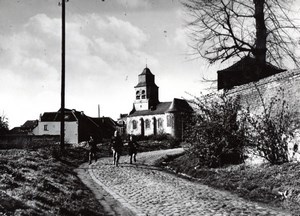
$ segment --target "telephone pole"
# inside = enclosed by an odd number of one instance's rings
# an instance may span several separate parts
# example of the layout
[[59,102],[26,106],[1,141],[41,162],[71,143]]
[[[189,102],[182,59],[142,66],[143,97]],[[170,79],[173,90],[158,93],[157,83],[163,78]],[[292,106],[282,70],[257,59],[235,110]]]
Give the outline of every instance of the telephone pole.
[[68,0],[61,0],[62,12],[62,43],[61,62],[61,107],[60,112],[61,110],[61,114],[60,134],[60,148],[63,153],[65,142],[65,118],[64,120],[65,112],[65,2]]

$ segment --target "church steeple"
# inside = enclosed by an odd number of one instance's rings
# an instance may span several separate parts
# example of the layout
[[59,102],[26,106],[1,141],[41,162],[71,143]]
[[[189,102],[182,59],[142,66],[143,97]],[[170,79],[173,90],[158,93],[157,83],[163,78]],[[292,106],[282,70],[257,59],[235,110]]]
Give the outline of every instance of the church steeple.
[[148,69],[147,64],[142,73],[138,75],[138,84],[133,88],[135,88],[136,98],[134,104],[136,110],[146,110],[155,108],[158,103],[159,103],[158,94],[158,87],[155,83],[155,76],[151,73],[150,69]]

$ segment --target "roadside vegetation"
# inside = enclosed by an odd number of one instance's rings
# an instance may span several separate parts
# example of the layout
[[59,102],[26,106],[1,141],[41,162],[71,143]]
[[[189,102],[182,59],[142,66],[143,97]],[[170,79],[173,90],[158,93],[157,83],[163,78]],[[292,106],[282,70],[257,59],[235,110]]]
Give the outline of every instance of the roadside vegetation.
[[[300,162],[291,161],[291,155],[299,154],[297,142],[290,151],[288,145],[294,135],[299,124],[284,98],[282,90],[280,90],[277,95],[268,102],[265,102],[261,97],[262,107],[261,113],[252,114],[249,109],[240,107],[239,97],[231,98],[224,95],[207,95],[200,98],[195,98],[193,102],[197,110],[195,114],[189,118],[189,123],[186,128],[184,140],[185,152],[180,155],[170,157],[170,155],[157,162],[159,166],[164,167],[176,173],[216,188],[230,191],[250,200],[264,203],[276,207],[290,211],[295,215],[299,215],[300,209]],[[249,159],[258,156],[265,162],[261,164],[248,163]]]
[[20,149],[0,150],[0,170],[1,174],[0,181],[0,214],[5,215],[96,215],[104,215],[104,211],[88,188],[82,183],[73,170],[80,164],[85,161],[86,150],[79,148],[67,148],[65,156],[60,156],[56,145],[48,148],[28,149]]

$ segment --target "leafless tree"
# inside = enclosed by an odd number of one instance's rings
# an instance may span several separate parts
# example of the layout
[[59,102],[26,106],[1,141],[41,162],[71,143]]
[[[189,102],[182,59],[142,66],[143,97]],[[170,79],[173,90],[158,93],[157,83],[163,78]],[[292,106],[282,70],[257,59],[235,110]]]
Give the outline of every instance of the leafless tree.
[[217,62],[222,62],[235,57],[243,57],[249,55],[255,58],[259,65],[264,65],[269,62],[281,67],[284,65],[286,59],[292,60],[295,65],[299,66],[299,61],[296,55],[295,49],[300,31],[295,18],[291,16],[292,11],[290,7],[293,3],[293,0],[185,0],[183,4],[191,18],[188,22],[191,31],[190,35],[192,39],[192,47],[203,57],[208,60],[210,64]]

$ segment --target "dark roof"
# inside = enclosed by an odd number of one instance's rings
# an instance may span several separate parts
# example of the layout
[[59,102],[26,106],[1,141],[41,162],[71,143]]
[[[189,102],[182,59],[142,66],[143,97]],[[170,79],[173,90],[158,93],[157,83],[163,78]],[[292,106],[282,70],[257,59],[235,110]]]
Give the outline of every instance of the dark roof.
[[187,101],[182,99],[174,98],[172,103],[169,108],[167,112],[173,113],[176,112],[193,112],[193,110],[191,106],[189,105]]
[[145,67],[143,71],[140,75],[153,75],[148,67],[146,65],[146,69]]
[[162,114],[170,112],[170,113],[179,112],[193,112],[193,111],[192,107],[188,104],[186,100],[174,98],[172,102],[161,102],[154,108],[147,110],[143,110],[137,111],[134,109],[130,112],[129,117],[135,116],[150,115]]
[[134,116],[149,115],[164,114],[169,108],[171,104],[171,102],[161,102],[158,104],[157,105],[155,109],[145,110],[136,111],[134,108],[130,113],[129,116],[130,117]]
[[150,84],[146,82],[139,82],[135,87],[134,85],[135,89],[137,87],[150,86],[148,87],[153,86],[154,86],[158,88],[158,86],[154,83]]
[[[139,81],[137,85],[136,84],[135,88],[137,87],[150,86],[154,86],[158,88],[156,84],[155,83],[154,79],[155,76],[151,73],[150,69],[146,67],[140,75],[139,73]],[[143,77],[144,77],[144,79],[140,79]]]
[[[41,117],[41,121],[60,121],[61,119],[61,111],[59,110],[56,112],[45,112]],[[65,109],[64,116],[65,114],[65,121],[77,121],[79,116],[80,116],[84,113],[78,111],[69,109]]]
[[249,56],[246,56],[231,66],[222,70],[217,71],[218,75],[218,89],[229,89],[233,87],[234,86],[236,86],[259,80],[260,79],[285,71],[287,71],[285,69],[281,69],[267,62],[265,66],[261,66],[261,68],[265,68],[259,73],[257,73],[257,61],[253,58]]
[[21,127],[21,129],[35,129],[33,128],[37,127],[38,123],[38,120],[29,120],[25,122]]

